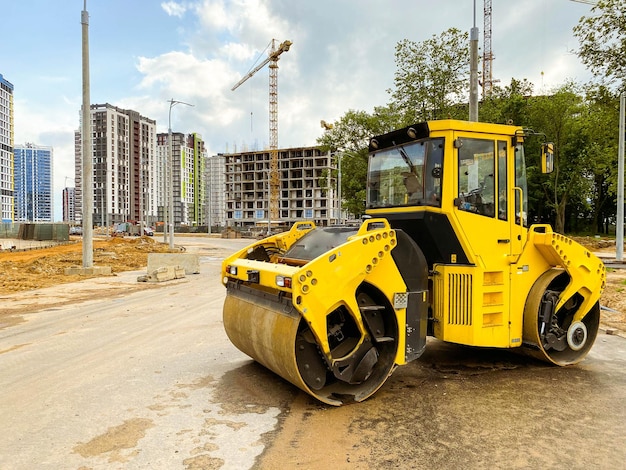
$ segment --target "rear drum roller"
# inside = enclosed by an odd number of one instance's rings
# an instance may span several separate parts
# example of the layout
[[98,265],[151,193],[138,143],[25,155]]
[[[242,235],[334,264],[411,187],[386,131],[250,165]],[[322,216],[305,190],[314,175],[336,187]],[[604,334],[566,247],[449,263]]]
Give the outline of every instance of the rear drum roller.
[[332,359],[324,357],[308,324],[289,303],[269,301],[240,291],[229,289],[224,306],[224,327],[232,343],[240,350],[282,377],[322,402],[336,406],[353,402],[363,401],[379,389],[393,370],[398,344],[398,328],[393,310],[375,293],[358,292],[357,299],[368,333],[363,339],[355,321],[343,305],[327,315],[327,330]]
[[600,317],[600,308],[599,303],[594,304],[580,321],[572,320],[583,300],[581,294],[576,294],[571,298],[556,312],[555,308],[560,294],[565,288],[570,279],[564,271],[557,269],[552,269],[542,275],[531,289],[524,311],[524,344],[529,347],[529,351],[533,356],[545,361],[561,366],[575,364],[581,361],[591,349],[598,332]]

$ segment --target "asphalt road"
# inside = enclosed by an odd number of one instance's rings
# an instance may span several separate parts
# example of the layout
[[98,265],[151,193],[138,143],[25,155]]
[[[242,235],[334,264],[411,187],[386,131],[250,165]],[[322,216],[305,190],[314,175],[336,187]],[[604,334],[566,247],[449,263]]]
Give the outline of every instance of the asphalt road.
[[[430,341],[423,358],[397,370],[373,398],[363,403],[340,408],[329,407],[319,403],[250,360],[230,344],[222,328],[221,309],[225,291],[218,280],[221,257],[247,242],[240,240],[177,238],[177,242],[200,254],[201,273],[148,289],[112,295],[100,283],[82,283],[68,289],[94,291],[91,299],[63,306],[38,308],[17,318],[0,317],[0,469],[121,469],[372,468],[517,468],[622,469],[626,458],[626,339],[601,333],[588,358],[576,367],[556,368],[508,351],[479,350]],[[132,283],[137,272],[120,277],[119,284]]]

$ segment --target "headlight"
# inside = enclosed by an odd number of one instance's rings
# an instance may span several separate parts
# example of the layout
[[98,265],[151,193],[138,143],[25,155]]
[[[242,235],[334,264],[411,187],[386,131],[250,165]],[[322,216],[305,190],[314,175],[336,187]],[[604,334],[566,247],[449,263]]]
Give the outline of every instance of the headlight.
[[292,288],[292,280],[290,277],[282,276],[278,275],[277,277],[276,275],[276,285],[280,287]]

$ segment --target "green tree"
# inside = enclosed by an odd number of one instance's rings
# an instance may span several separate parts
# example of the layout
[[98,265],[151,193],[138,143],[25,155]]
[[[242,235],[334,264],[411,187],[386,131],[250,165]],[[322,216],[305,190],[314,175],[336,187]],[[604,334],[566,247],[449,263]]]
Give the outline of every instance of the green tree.
[[530,171],[529,179],[535,180],[543,178],[543,183],[546,205],[554,211],[554,223],[556,231],[563,233],[565,229],[567,209],[572,200],[583,201],[588,198],[591,193],[591,181],[588,176],[589,160],[582,116],[584,109],[582,98],[573,83],[568,83],[555,90],[554,94],[534,98],[530,105],[530,125],[537,131],[545,133],[555,144],[554,163],[554,172],[546,176],[541,176],[536,172]]
[[609,82],[620,81],[622,85],[626,80],[626,4],[623,0],[598,0],[597,4],[591,9],[591,15],[582,17],[574,28],[573,32],[579,42],[580,47],[577,53],[585,66],[589,68],[594,75],[605,78]]
[[[378,107],[372,115],[364,111],[350,110],[337,121],[331,124],[317,140],[318,145],[325,151],[331,152],[341,162],[342,178],[342,208],[355,217],[360,217],[365,211],[365,193],[367,174],[367,160],[369,139],[373,136],[391,131],[401,125],[400,119],[390,107]],[[332,181],[336,181],[338,175],[336,169],[329,172],[324,172],[322,186],[329,187]]]
[[509,86],[503,87],[495,86],[490,96],[482,101],[479,110],[480,121],[504,124],[512,123],[516,125],[527,125],[529,117],[528,113],[529,101],[532,96],[533,90],[533,84],[526,79],[520,80],[512,78]]
[[592,206],[593,210],[593,228],[599,233],[608,233],[608,221],[615,216],[616,210],[618,138],[619,108],[619,96],[604,86],[591,85],[587,87],[585,96],[586,108],[584,116],[584,131],[587,141],[587,151],[589,155],[589,172],[593,182]]
[[391,108],[387,107],[377,107],[372,115],[364,111],[350,110],[345,113],[339,120],[332,123],[316,141],[321,146],[323,150],[334,152],[337,150],[355,152],[368,147],[369,139],[373,136],[388,132],[402,125],[401,121],[398,116],[394,114]]
[[455,28],[450,28],[439,36],[433,35],[430,39],[420,42],[416,42],[405,39],[397,43],[395,53],[396,70],[394,80],[395,90],[388,90],[391,94],[391,106],[397,110],[407,124],[431,119],[460,118],[467,119],[467,107],[458,103],[466,103],[469,95],[469,69],[468,34]]

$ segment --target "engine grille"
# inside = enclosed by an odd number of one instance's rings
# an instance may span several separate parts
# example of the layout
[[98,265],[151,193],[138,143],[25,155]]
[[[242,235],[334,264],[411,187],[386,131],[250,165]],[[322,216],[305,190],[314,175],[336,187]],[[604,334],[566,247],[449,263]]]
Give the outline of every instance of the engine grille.
[[448,296],[447,300],[448,306],[448,314],[447,323],[451,325],[461,325],[472,326],[472,310],[473,306],[472,299],[473,279],[471,274],[448,273]]

